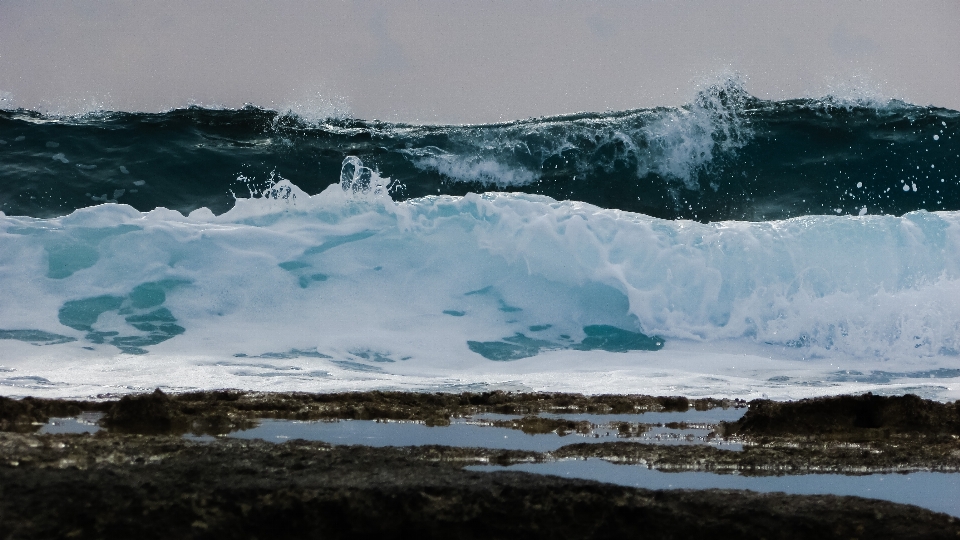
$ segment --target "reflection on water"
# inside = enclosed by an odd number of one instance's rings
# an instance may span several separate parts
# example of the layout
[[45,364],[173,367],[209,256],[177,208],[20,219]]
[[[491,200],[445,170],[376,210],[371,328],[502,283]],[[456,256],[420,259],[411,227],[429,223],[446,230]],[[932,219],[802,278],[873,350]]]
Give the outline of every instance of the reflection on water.
[[66,418],[50,418],[47,423],[40,428],[38,434],[95,433],[101,429],[98,423],[104,413],[97,412],[85,412],[76,417]]
[[569,444],[609,442],[614,440],[662,444],[708,444],[729,450],[739,450],[743,447],[737,443],[729,443],[709,436],[718,419],[737,419],[745,410],[719,410],[723,415],[713,411],[690,411],[679,413],[650,413],[625,415],[571,414],[540,414],[538,418],[561,419],[577,423],[586,428],[573,430],[530,433],[508,427],[502,427],[504,423],[521,422],[525,417],[497,414],[483,414],[451,420],[450,426],[432,427],[415,421],[354,420],[314,421],[262,420],[258,426],[248,430],[231,433],[230,437],[281,442],[292,439],[303,439],[343,445],[394,446],[439,445],[548,452]]
[[[742,444],[724,441],[710,436],[718,421],[735,421],[744,414],[745,409],[717,409],[705,411],[667,412],[651,412],[636,414],[555,414],[543,413],[537,416],[522,416],[488,413],[453,419],[449,426],[429,426],[419,421],[348,420],[305,421],[264,419],[255,428],[229,433],[229,437],[282,442],[292,439],[301,439],[341,445],[406,446],[438,445],[549,452],[567,444],[608,442],[616,440],[657,444],[708,444],[728,450],[742,450]],[[38,432],[42,434],[75,433],[94,433],[102,429],[98,424],[103,413],[84,413],[74,418],[51,418]],[[539,418],[576,424],[576,429],[539,430],[519,429],[526,421]],[[187,434],[185,438],[196,441],[213,441],[212,436]]]
[[[635,414],[603,414],[539,413],[539,416],[546,418],[561,418],[576,421],[585,420],[592,423],[599,424],[614,422],[647,423],[651,424],[679,422],[716,424],[722,421],[731,422],[739,420],[747,411],[746,407],[724,409],[719,407],[703,411],[698,411],[693,409],[683,412],[647,412]],[[505,415],[491,415],[485,414],[484,417],[493,416],[507,416]]]
[[[340,445],[395,446],[437,445],[549,452],[569,444],[626,441],[659,444],[707,444],[727,450],[742,450],[741,444],[730,443],[708,436],[718,421],[734,421],[744,414],[744,409],[713,409],[708,411],[611,415],[587,414],[540,414],[538,418],[570,421],[585,429],[534,434],[502,426],[531,419],[513,415],[485,414],[451,420],[450,426],[430,427],[421,422],[358,420],[300,421],[264,419],[256,428],[230,433],[229,437],[264,440],[279,443],[296,438]],[[557,475],[652,489],[745,489],[763,492],[780,491],[793,494],[820,494],[853,495],[915,505],[960,517],[960,474],[924,472],[862,475],[819,474],[758,477],[704,472],[661,472],[642,465],[614,464],[597,458],[501,466],[469,466],[469,470],[488,472],[506,470]],[[101,413],[85,413],[75,418],[53,418],[38,431],[42,434],[98,432]],[[188,435],[184,438],[210,443],[215,437]]]
[[703,472],[663,472],[640,465],[615,464],[598,459],[581,459],[539,463],[525,463],[508,466],[482,465],[465,467],[469,470],[488,472],[509,470],[593,480],[627,486],[651,489],[744,489],[761,492],[783,492],[791,494],[819,494],[852,495],[914,505],[960,517],[960,473],[917,472],[906,474],[889,474],[853,475],[825,474],[766,476],[761,477]]

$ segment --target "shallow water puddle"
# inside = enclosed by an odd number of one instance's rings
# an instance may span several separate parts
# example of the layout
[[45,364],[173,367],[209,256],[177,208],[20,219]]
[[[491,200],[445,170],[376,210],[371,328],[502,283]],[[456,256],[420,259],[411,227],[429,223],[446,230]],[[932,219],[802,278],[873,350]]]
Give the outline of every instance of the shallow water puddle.
[[340,445],[395,446],[413,446],[434,445],[548,452],[569,444],[609,442],[613,440],[666,444],[709,444],[732,450],[741,450],[741,445],[708,438],[711,429],[673,429],[656,427],[638,436],[625,437],[614,428],[599,426],[586,433],[569,432],[563,435],[554,432],[530,434],[517,429],[494,426],[476,419],[455,421],[448,426],[432,427],[418,422],[346,420],[327,422],[306,422],[279,420],[263,420],[256,428],[230,433],[230,437],[281,442],[292,439],[319,441]]
[[[335,420],[303,421],[261,418],[257,427],[225,434],[230,437],[282,443],[287,440],[300,439],[340,445],[397,446],[415,446],[434,445],[548,452],[569,444],[609,442],[614,440],[660,444],[708,444],[728,450],[741,450],[743,445],[709,437],[714,427],[719,421],[736,421],[747,409],[717,409],[704,411],[668,412],[652,412],[637,414],[558,414],[542,413],[536,416],[523,416],[488,413],[452,419],[449,426],[429,426],[419,421],[367,420]],[[94,433],[103,429],[97,424],[103,413],[85,413],[75,418],[51,418],[38,432],[42,434],[75,433]],[[553,424],[536,425],[536,420],[562,421],[567,425],[558,429]],[[198,441],[214,440],[212,436],[187,434],[186,438]]]
[[[708,436],[717,422],[737,420],[746,409],[713,409],[708,411],[630,414],[541,414],[536,417],[495,414],[483,414],[453,419],[449,426],[429,426],[417,421],[351,420],[305,421],[262,419],[257,427],[231,433],[225,436],[246,439],[259,439],[279,444],[295,438],[340,445],[395,446],[435,445],[549,452],[569,444],[623,441],[659,444],[707,444],[727,450],[742,450],[741,444],[725,442]],[[754,491],[805,494],[853,495],[915,505],[960,517],[960,474],[928,472],[859,475],[823,474],[768,476],[750,476],[704,472],[665,472],[638,465],[615,464],[605,460],[590,458],[538,463],[525,463],[507,466],[477,465],[466,467],[475,472],[520,471],[594,480],[628,486],[652,489],[745,489]],[[53,418],[38,431],[43,434],[98,432],[101,413],[85,413],[75,418]],[[528,424],[535,419],[562,420],[585,429],[529,433],[506,425]],[[185,435],[189,440],[214,441],[210,436]],[[624,424],[630,427],[626,433],[619,427]]]
[[505,471],[519,471],[593,480],[627,486],[651,489],[743,489],[761,492],[783,492],[791,494],[818,494],[851,495],[913,505],[960,517],[960,473],[917,472],[906,474],[881,474],[859,475],[824,474],[770,476],[745,476],[737,474],[719,474],[707,472],[663,472],[640,465],[615,464],[598,458],[538,463],[524,463],[510,466],[488,465],[467,466],[467,470],[484,472]]
[[[704,411],[610,415],[582,414],[541,414],[536,417],[522,417],[513,415],[485,414],[453,419],[449,426],[428,426],[421,422],[410,421],[364,420],[302,421],[264,419],[256,428],[230,433],[230,437],[281,442],[292,439],[314,440],[341,445],[396,446],[437,445],[548,452],[569,444],[588,442],[596,443],[616,440],[660,444],[708,444],[731,450],[740,450],[742,445],[708,437],[719,419],[736,420],[746,409],[717,410]],[[530,419],[565,420],[576,428],[545,430],[536,425],[530,426]]]
[[[679,422],[716,424],[722,421],[731,422],[739,420],[747,411],[747,407],[733,408],[723,408],[717,407],[712,409],[701,411],[692,409],[682,412],[647,412],[631,414],[549,413],[542,412],[537,415],[544,418],[565,419],[577,421],[584,420],[597,424],[601,424],[613,422],[646,423],[650,424]],[[484,417],[497,416],[501,415],[485,414]]]
[[78,417],[57,418],[50,418],[38,431],[39,434],[66,434],[95,433],[103,429],[97,424],[104,414],[97,412],[82,413]]

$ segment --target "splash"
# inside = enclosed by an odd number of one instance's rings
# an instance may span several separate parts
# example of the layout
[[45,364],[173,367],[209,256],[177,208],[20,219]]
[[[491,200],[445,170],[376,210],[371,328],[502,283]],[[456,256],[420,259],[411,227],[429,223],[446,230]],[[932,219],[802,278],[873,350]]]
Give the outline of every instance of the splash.
[[100,113],[62,119],[24,110],[0,111],[0,174],[10,182],[0,196],[0,212],[53,218],[92,204],[115,200],[145,211],[164,206],[187,214],[203,206],[220,215],[234,206],[232,192],[265,189],[276,175],[291,179],[307,193],[318,193],[341,180],[344,159],[354,156],[391,183],[391,196],[397,200],[488,191],[519,191],[672,219],[763,221],[815,214],[903,214],[915,210],[960,210],[960,170],[958,166],[960,112],[893,102],[883,104],[830,97],[815,100],[765,101],[747,95],[740,80],[731,78],[703,87],[686,107],[572,115],[479,126],[419,126],[330,117],[316,124],[288,114],[251,107],[235,110],[193,108],[157,114]]
[[285,125],[298,124],[307,127],[321,127],[333,121],[341,121],[351,118],[351,111],[348,100],[342,96],[329,96],[319,92],[303,99],[279,108],[277,116],[274,120],[274,128],[281,128]]
[[[518,193],[428,197],[395,202],[389,195],[389,182],[355,158],[342,163],[343,182],[312,196],[283,178],[219,216],[203,208],[186,215],[161,208],[144,214],[122,204],[104,204],[50,220],[1,216],[0,226],[0,347],[16,377],[40,377],[48,389],[125,384],[157,385],[176,380],[203,387],[330,388],[449,385],[453,379],[467,382],[506,380],[533,387],[606,392],[653,386],[666,393],[678,385],[713,395],[779,392],[791,396],[919,385],[930,395],[951,395],[949,377],[914,382],[913,373],[951,373],[959,353],[960,214],[916,212],[901,216],[814,216],[762,223],[670,221],[537,195]],[[894,374],[883,378],[836,377],[839,365],[849,372]]]
[[344,192],[356,197],[390,198],[390,192],[396,188],[389,179],[385,179],[368,167],[364,166],[361,160],[355,156],[347,156],[342,163],[339,186]]

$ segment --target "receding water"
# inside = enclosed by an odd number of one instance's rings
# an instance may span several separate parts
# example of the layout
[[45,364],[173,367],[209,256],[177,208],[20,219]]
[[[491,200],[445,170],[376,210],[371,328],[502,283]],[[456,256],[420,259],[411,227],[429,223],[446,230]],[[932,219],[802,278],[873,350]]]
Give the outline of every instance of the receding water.
[[465,467],[469,470],[486,472],[503,471],[520,471],[572,478],[587,479],[627,486],[651,489],[743,489],[761,492],[784,492],[790,494],[817,494],[850,495],[910,504],[960,517],[960,473],[918,472],[903,474],[882,474],[860,475],[821,474],[772,476],[761,477],[703,472],[663,472],[640,465],[614,464],[597,458],[539,463],[526,463],[508,466],[481,465]]

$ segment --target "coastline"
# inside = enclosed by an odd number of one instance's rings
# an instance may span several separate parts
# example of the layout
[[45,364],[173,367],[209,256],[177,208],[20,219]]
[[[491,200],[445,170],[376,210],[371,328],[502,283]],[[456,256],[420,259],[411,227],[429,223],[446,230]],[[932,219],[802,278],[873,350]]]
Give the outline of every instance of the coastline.
[[[528,433],[578,428],[561,416],[581,411],[602,414],[694,410],[746,406],[746,402],[676,397],[512,393],[448,394],[373,392],[346,394],[274,394],[231,391],[167,395],[159,391],[108,402],[0,398],[0,530],[5,538],[88,537],[151,537],[226,538],[274,536],[323,537],[470,537],[599,538],[643,532],[657,539],[701,534],[744,537],[791,538],[809,537],[954,538],[960,535],[960,519],[907,505],[849,496],[760,493],[742,490],[654,490],[522,472],[476,472],[463,467],[485,464],[505,465],[594,458],[622,464],[642,464],[661,471],[704,471],[756,476],[793,474],[931,471],[960,472],[960,404],[931,402],[916,397],[846,396],[788,402],[752,401],[740,421],[718,423],[713,436],[741,440],[744,449],[738,453],[709,446],[668,446],[627,442],[573,443],[549,452],[439,446],[376,447],[293,440],[281,444],[221,436],[269,418],[398,420],[444,427],[456,416],[487,413],[525,415],[507,426]],[[69,416],[92,410],[104,413],[96,434],[38,434],[39,425],[54,416]],[[208,435],[204,441],[186,439],[183,434]]]

